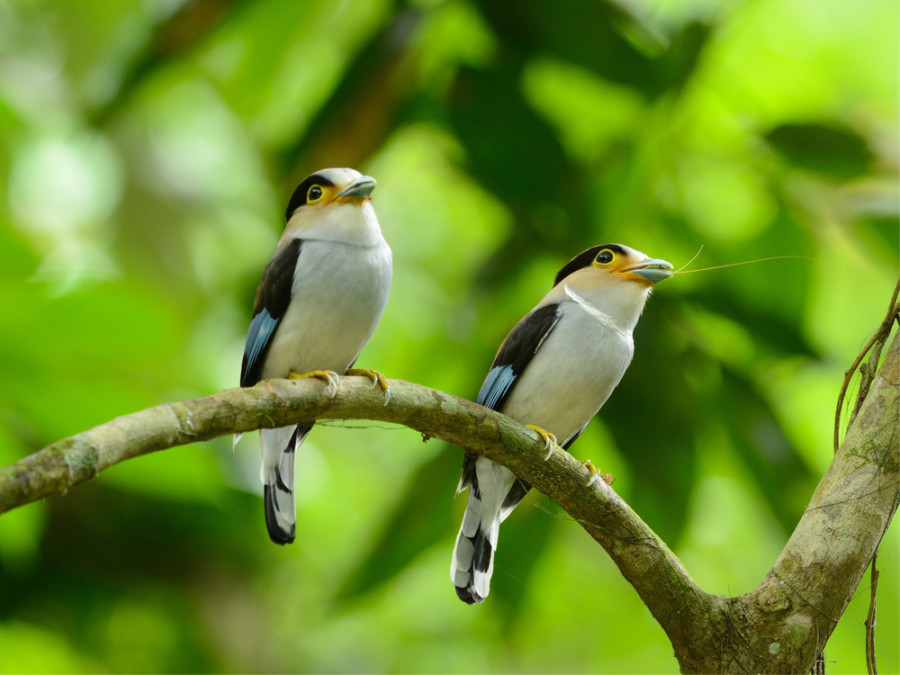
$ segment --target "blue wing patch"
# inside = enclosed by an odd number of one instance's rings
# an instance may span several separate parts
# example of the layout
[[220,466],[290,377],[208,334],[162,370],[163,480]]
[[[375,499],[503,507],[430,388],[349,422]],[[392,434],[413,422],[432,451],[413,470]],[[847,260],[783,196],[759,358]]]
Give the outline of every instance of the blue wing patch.
[[265,358],[275,332],[291,300],[294,274],[299,261],[302,244],[301,239],[293,239],[289,244],[276,251],[263,274],[258,287],[254,304],[253,315],[246,340],[240,380],[241,386],[253,386],[260,380]]
[[500,400],[505,398],[515,381],[517,376],[514,372],[512,364],[508,364],[493,367],[488,374],[483,384],[476,400],[479,404],[492,409],[497,409],[497,405]]
[[281,318],[272,318],[268,309],[264,308],[255,315],[251,321],[245,345],[240,386],[252,386],[260,380],[263,362],[263,357],[266,352]]

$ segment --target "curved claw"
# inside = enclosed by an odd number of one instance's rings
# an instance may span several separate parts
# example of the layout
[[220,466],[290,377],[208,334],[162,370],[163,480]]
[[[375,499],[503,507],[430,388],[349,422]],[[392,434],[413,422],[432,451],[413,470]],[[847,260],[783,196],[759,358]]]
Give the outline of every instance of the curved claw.
[[547,450],[547,454],[545,457],[545,461],[549,459],[552,455],[554,446],[557,444],[557,440],[555,436],[541,427],[535,425],[525,424],[526,427],[536,432],[544,440],[545,446],[545,450]]
[[592,463],[590,459],[588,459],[581,463],[590,473],[590,477],[586,485],[589,486],[596,482],[597,480],[602,479],[607,485],[611,485],[614,480],[614,476],[609,473],[601,473]]
[[388,381],[379,371],[362,368],[352,368],[347,370],[347,375],[368,377],[372,379],[373,385],[381,388],[385,396],[384,406],[387,406],[390,401],[391,394]]
[[315,378],[323,380],[332,389],[332,399],[337,395],[339,382],[339,375],[333,371],[329,370],[316,370],[301,374],[291,371],[288,374],[288,379],[296,379]]
[[599,470],[594,466],[590,459],[587,459],[582,462],[582,465],[590,472],[590,477],[587,483],[588,486],[592,485],[595,482],[601,477]]

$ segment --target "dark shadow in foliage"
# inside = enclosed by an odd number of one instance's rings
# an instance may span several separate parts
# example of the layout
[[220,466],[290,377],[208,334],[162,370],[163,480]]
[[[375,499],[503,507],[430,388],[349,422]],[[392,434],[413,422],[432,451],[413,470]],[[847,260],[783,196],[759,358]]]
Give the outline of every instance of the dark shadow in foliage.
[[282,173],[288,176],[288,185],[294,185],[310,172],[326,166],[359,166],[382,146],[395,129],[408,104],[416,83],[415,72],[417,52],[410,48],[425,15],[415,8],[405,8],[392,15],[387,24],[375,33],[351,60],[337,86],[306,127],[297,130],[300,134],[294,142],[278,152],[277,161]]
[[872,167],[874,156],[865,138],[851,128],[834,124],[818,122],[781,124],[765,134],[765,138],[773,149],[796,167],[830,178],[843,181],[862,176],[868,173]]
[[[703,356],[690,347],[683,351],[670,347],[678,342],[671,337],[671,324],[676,315],[669,300],[654,298],[635,330],[635,356],[623,379],[599,414],[614,439],[619,452],[628,465],[633,483],[628,488],[630,504],[665,541],[675,542],[684,527],[696,460],[694,429],[707,403],[691,386],[686,376],[686,369]],[[577,453],[586,453],[576,445],[572,449]]]
[[[736,449],[754,483],[786,532],[792,530],[800,514],[797,510],[806,502],[816,478],[804,459],[783,433],[775,412],[756,382],[766,375],[759,372],[757,362],[764,363],[769,359],[820,359],[821,355],[795,318],[804,312],[812,284],[810,260],[802,258],[771,260],[736,268],[711,271],[710,281],[694,294],[680,298],[683,307],[693,306],[727,319],[744,329],[753,342],[754,362],[747,364],[737,364],[728,360],[719,361],[721,383],[717,390],[716,414],[721,417]],[[750,259],[774,255],[808,256],[816,250],[806,230],[794,221],[787,204],[780,204],[770,226],[753,240],[752,247],[744,247],[736,254]],[[715,349],[727,351],[728,344],[719,344]],[[722,260],[704,262],[710,264],[730,262]]]
[[[459,508],[454,508],[453,498],[459,477],[463,453],[450,446],[446,446],[412,475],[390,515],[383,522],[381,534],[353,572],[348,575],[337,595],[339,601],[350,602],[390,581],[424,551],[437,544],[446,549],[447,570],[462,516]],[[490,600],[504,620],[505,627],[511,627],[527,591],[534,568],[557,520],[544,510],[534,507],[535,501],[546,499],[533,491],[502,527],[492,584]],[[449,575],[445,575],[447,602],[458,602]],[[456,499],[464,505],[466,497],[464,493]]]
[[650,100],[683,85],[694,71],[710,33],[710,28],[704,24],[690,23],[665,43],[618,3],[595,0],[560,0],[552,3],[541,0],[483,0],[477,4],[505,48],[532,56],[549,53],[561,59],[584,67],[603,79],[631,88]]
[[815,474],[783,432],[769,403],[760,395],[755,384],[738,373],[725,369],[723,374],[721,410],[733,412],[723,416],[732,441],[745,468],[749,473],[785,532],[790,533],[795,528],[815,485]]
[[[533,489],[502,525],[495,554],[490,596],[486,601],[496,606],[494,611],[503,621],[503,630],[508,634],[512,635],[520,618],[523,602],[534,594],[530,588],[537,563],[545,551],[551,536],[560,521],[552,513],[561,512],[547,497]],[[559,580],[560,584],[578,583],[579,581],[566,577]],[[571,523],[571,518],[563,513],[562,517]]]
[[[356,569],[347,576],[337,595],[338,600],[351,601],[389,581],[425,550],[442,540],[447,542],[448,571],[453,542],[452,500],[462,461],[462,454],[447,447],[421,466],[409,479],[404,490],[398,494],[394,508],[381,525],[382,531],[371,549],[361,560]],[[447,579],[447,593],[455,594],[448,574]]]
[[0,564],[0,620],[26,616],[37,625],[68,634],[71,644],[82,646],[86,653],[103,653],[105,636],[96,634],[97,620],[75,621],[75,617],[102,617],[130,598],[159,597],[159,603],[180,609],[168,615],[177,619],[173,632],[177,639],[166,658],[166,670],[173,672],[204,672],[218,662],[218,655],[204,648],[205,637],[197,634],[196,597],[180,591],[207,589],[212,573],[235,588],[255,574],[270,548],[264,529],[249,523],[247,514],[258,514],[259,498],[239,492],[226,492],[215,507],[202,499],[188,502],[153,498],[108,487],[99,481],[91,481],[61,497],[46,501],[50,514],[37,563],[24,570],[4,570]]
[[[448,105],[449,125],[466,149],[465,169],[511,210],[515,225],[499,252],[484,265],[477,283],[491,285],[503,278],[509,261],[538,246],[568,256],[592,243],[597,226],[591,219],[590,172],[567,155],[554,130],[529,105],[522,94],[522,74],[535,56],[552,56],[582,67],[601,78],[631,88],[648,100],[681,88],[694,71],[711,30],[703,24],[689,24],[665,46],[616,3],[567,0],[557,3],[504,0],[477,4],[498,39],[498,54],[490,65],[481,69],[464,68],[459,71]],[[635,45],[643,40],[644,50]]]
[[249,0],[196,0],[182,4],[179,9],[159,23],[149,35],[145,44],[135,52],[125,67],[118,88],[90,114],[90,123],[96,126],[102,126],[130,100],[137,89],[147,80],[171,63],[177,63],[225,23],[234,19],[241,7],[250,4]]
[[885,215],[874,215],[863,219],[866,235],[870,232],[882,242],[881,247],[889,256],[891,252],[900,251],[900,218],[894,215]]
[[[451,129],[466,149],[465,169],[487,190],[500,199],[512,212],[515,224],[509,239],[499,250],[498,256],[514,260],[518,251],[533,250],[537,242],[554,248],[567,249],[566,243],[570,237],[583,238],[589,229],[588,206],[581,175],[574,164],[567,158],[559,140],[550,126],[532,110],[523,97],[521,83],[522,61],[515,55],[503,59],[488,70],[461,69],[455,81],[447,113]],[[484,266],[484,281],[490,283],[495,280],[494,271],[501,271],[505,266],[495,257]]]

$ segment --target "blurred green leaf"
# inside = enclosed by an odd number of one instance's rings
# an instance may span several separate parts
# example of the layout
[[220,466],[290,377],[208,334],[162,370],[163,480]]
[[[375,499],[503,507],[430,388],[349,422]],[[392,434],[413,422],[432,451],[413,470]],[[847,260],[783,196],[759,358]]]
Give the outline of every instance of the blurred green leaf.
[[498,613],[503,621],[503,630],[508,635],[513,636],[521,614],[527,606],[529,596],[535,584],[535,573],[539,563],[547,553],[547,549],[559,518],[568,519],[566,515],[555,507],[547,498],[532,490],[504,524],[494,557],[494,570],[489,601],[498,604]]
[[733,442],[745,467],[786,533],[793,530],[811,494],[810,487],[815,478],[810,468],[782,431],[774,412],[762,396],[757,392],[753,382],[725,370],[723,386],[723,403],[727,410],[740,411],[740,414],[725,415],[725,421]]
[[874,156],[865,139],[851,128],[827,123],[811,122],[780,124],[765,134],[765,138],[776,151],[796,167],[837,179],[845,180],[864,175],[870,168],[874,160]]
[[435,543],[446,538],[452,527],[450,504],[456,486],[462,454],[448,447],[419,468],[410,478],[405,491],[400,494],[393,511],[381,522],[382,531],[371,549],[346,578],[338,593],[339,600],[351,601],[362,594],[371,591],[395,576],[416,557]]
[[[703,415],[710,403],[689,384],[691,362],[697,359],[695,354],[677,353],[672,349],[667,324],[673,318],[656,299],[641,321],[635,333],[635,357],[622,382],[601,410],[599,416],[615,441],[619,453],[629,466],[632,484],[627,486],[630,506],[666,541],[675,541],[684,528],[689,495],[688,487],[692,482],[695,469],[697,448],[692,421]],[[586,450],[576,443],[571,450],[579,457],[586,456]]]

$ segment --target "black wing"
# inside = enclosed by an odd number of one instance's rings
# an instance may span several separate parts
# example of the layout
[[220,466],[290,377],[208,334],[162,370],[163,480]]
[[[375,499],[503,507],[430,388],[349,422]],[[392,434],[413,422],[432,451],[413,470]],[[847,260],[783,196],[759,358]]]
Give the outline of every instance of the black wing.
[[476,399],[478,403],[492,409],[500,411],[512,392],[518,378],[523,372],[543,342],[555,327],[560,317],[558,304],[549,304],[532,311],[517,324],[506,338],[497,355]]
[[302,244],[301,239],[293,239],[290,244],[274,256],[264,271],[258,288],[254,305],[254,313],[249,328],[244,351],[240,381],[241,387],[254,386],[261,378],[261,374],[266,355],[277,328],[291,300],[294,275]]
[[[518,376],[523,372],[543,342],[553,329],[559,320],[559,304],[550,304],[537,309],[525,316],[510,332],[497,354],[476,400],[480,404],[495,410],[501,410],[516,384]],[[464,462],[460,481],[457,492],[469,487],[475,491],[476,497],[480,497],[475,472],[476,455],[467,453]],[[528,488],[523,482],[520,488],[513,488],[519,495],[517,501],[527,492]]]
[[[560,319],[559,304],[550,304],[539,308],[526,315],[512,330],[502,345],[482,386],[477,399],[478,403],[492,409],[500,411],[512,392],[518,380],[544,341],[552,331]],[[464,460],[461,478],[457,489],[458,493],[469,486],[476,498],[480,500],[480,491],[476,474],[477,455],[467,453]],[[518,478],[504,498],[502,509],[507,511],[512,509],[525,497],[531,486]]]

